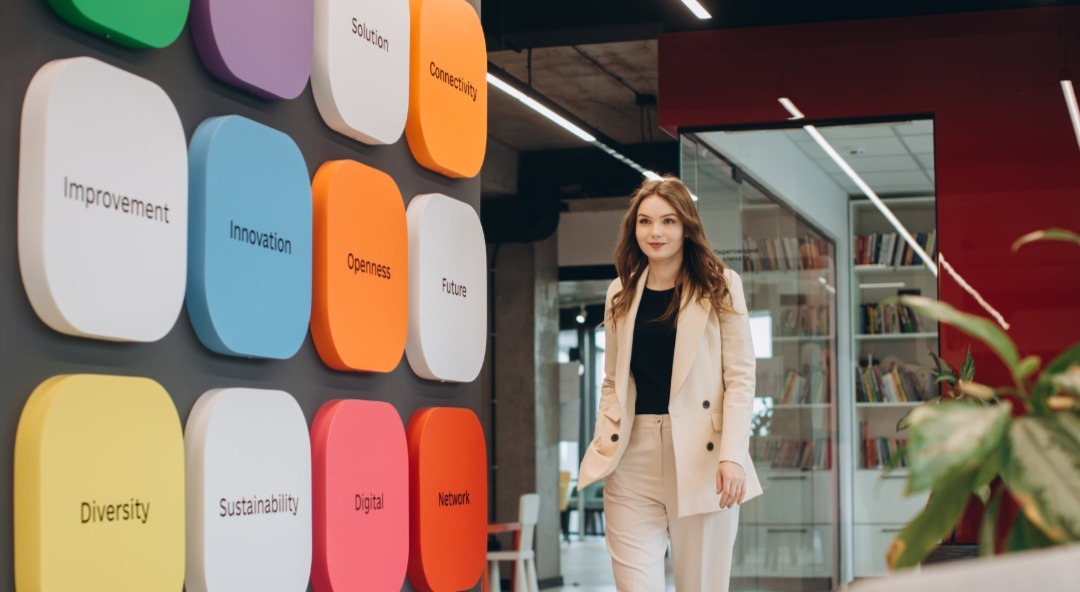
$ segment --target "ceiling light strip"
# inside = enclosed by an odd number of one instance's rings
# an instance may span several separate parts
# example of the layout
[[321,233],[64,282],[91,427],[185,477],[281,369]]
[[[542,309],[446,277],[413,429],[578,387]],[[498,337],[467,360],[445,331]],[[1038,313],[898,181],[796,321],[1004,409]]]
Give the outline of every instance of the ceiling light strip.
[[501,79],[489,71],[486,76],[488,83],[504,92],[582,140],[593,145],[623,163],[632,168],[650,180],[661,180],[661,176],[655,172],[647,169],[600,140],[594,135],[539,102],[511,84]]
[[704,20],[712,18],[711,14],[696,0],[681,0],[684,5],[699,19]]
[[804,119],[805,115],[800,111],[788,97],[780,97],[778,100],[783,107],[792,115],[791,120],[797,120]]
[[964,280],[946,260],[944,256],[939,252],[938,254],[941,265],[951,277],[953,277],[963,289],[976,299],[976,300],[998,323],[1004,330],[1008,331],[1010,326],[1003,316],[995,309],[971,286]]
[[597,141],[596,137],[512,86],[494,75],[488,71],[487,76],[488,83],[501,90],[574,135],[583,141],[592,143]]
[[1073,84],[1071,80],[1062,80],[1061,85],[1078,144],[1080,147],[1080,108],[1078,108],[1078,103]]
[[882,283],[860,283],[858,288],[865,289],[882,289],[903,288],[907,287],[905,282],[884,282]]

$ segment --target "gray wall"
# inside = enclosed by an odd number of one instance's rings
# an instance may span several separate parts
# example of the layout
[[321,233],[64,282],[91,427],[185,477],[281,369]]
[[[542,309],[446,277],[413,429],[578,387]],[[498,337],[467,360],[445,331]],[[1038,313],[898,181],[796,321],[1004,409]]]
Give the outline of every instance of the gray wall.
[[[34,73],[49,60],[89,55],[161,85],[175,104],[189,139],[199,123],[209,117],[232,114],[242,115],[289,134],[302,150],[311,176],[324,161],[351,158],[381,170],[393,176],[407,202],[413,195],[439,191],[479,208],[479,178],[454,181],[419,166],[412,157],[404,137],[394,146],[368,147],[331,131],[320,118],[309,88],[295,101],[266,102],[221,83],[203,67],[187,29],[173,45],[161,50],[130,50],[75,28],[60,19],[43,0],[4,0],[0,5],[4,33],[0,37],[0,265],[0,523],[0,590],[14,591],[13,562],[12,503],[13,447],[19,418],[28,396],[44,380],[57,374],[84,373],[144,376],[158,381],[172,396],[182,421],[186,419],[195,400],[208,389],[237,386],[286,390],[298,400],[309,422],[321,404],[334,398],[352,398],[392,402],[405,423],[416,409],[432,406],[466,407],[478,412],[480,404],[480,381],[467,384],[442,384],[416,378],[404,357],[395,371],[380,375],[337,372],[323,365],[309,337],[298,354],[286,361],[256,361],[217,355],[200,345],[185,312],[165,339],[152,344],[120,344],[66,336],[52,331],[39,320],[31,308],[19,275],[16,232],[16,217],[20,118],[24,94]],[[479,0],[470,1],[479,10]]]

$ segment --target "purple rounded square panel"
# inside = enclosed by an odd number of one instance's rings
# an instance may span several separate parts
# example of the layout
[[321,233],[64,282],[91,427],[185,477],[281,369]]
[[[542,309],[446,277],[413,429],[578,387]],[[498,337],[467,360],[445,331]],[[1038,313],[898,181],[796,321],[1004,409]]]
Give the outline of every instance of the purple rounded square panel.
[[268,99],[294,99],[304,90],[310,74],[313,48],[314,0],[191,0],[191,26],[197,49],[204,64],[215,76],[228,83]]

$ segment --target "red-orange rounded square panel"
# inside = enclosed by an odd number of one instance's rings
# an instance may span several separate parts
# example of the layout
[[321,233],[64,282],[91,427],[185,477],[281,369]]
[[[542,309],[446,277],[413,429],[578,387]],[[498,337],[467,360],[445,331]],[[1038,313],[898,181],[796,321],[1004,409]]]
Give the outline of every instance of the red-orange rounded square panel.
[[469,589],[476,585],[486,564],[487,516],[487,460],[484,434],[477,416],[471,410],[455,408],[428,408],[417,411],[410,420],[407,429],[411,492],[410,554],[408,572],[411,583],[418,590],[428,592],[449,592]]

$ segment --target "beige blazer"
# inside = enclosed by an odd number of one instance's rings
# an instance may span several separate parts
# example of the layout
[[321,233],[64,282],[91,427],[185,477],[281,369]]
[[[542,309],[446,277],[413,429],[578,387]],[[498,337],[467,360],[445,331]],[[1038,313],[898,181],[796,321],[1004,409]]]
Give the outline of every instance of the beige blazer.
[[[746,475],[746,501],[761,494],[762,489],[749,452],[749,441],[755,385],[756,362],[751,339],[748,312],[741,279],[737,273],[729,269],[725,271],[729,284],[734,312],[713,314],[707,302],[683,303],[678,317],[669,407],[676,464],[679,517],[719,510],[719,496],[716,492],[716,472],[719,461],[733,461],[742,466]],[[585,453],[579,473],[578,489],[604,478],[616,468],[629,442],[635,413],[636,388],[629,368],[635,319],[648,274],[647,268],[637,283],[629,313],[615,326],[606,321],[605,371],[594,438]],[[607,291],[607,311],[622,282],[616,278]]]

